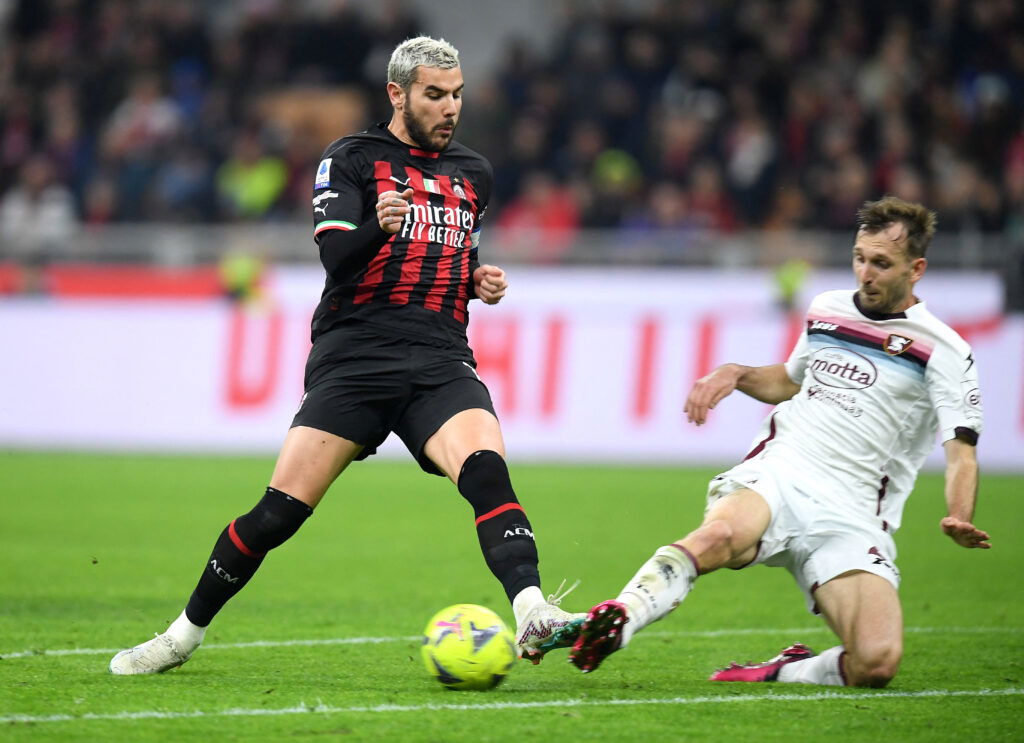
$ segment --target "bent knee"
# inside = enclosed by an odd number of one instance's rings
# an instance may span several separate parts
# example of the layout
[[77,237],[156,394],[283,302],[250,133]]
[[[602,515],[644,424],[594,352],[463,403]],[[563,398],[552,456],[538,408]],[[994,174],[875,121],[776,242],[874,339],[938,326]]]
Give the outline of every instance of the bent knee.
[[733,542],[735,533],[731,524],[724,520],[717,519],[704,523],[699,529],[699,533],[701,537],[709,546],[716,547],[731,547]]
[[864,669],[855,674],[851,674],[849,681],[849,685],[858,687],[881,688],[885,687],[895,677],[897,670],[897,666],[873,666]]
[[901,661],[902,649],[898,646],[889,646],[874,648],[867,652],[848,654],[846,668],[848,685],[855,686],[878,688],[885,687],[896,675]]

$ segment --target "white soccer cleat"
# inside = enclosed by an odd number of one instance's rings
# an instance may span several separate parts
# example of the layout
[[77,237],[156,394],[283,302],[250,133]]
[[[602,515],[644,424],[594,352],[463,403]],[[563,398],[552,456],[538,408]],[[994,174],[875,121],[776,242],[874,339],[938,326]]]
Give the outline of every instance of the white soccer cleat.
[[534,607],[526,616],[517,629],[516,640],[520,656],[537,665],[548,651],[560,648],[571,647],[578,637],[579,627],[586,616],[584,613],[569,613],[558,607],[561,600],[578,585],[579,581],[561,594],[556,593],[548,596],[548,602]]
[[110,661],[109,670],[114,675],[132,675],[161,673],[182,665],[190,658],[194,650],[185,652],[168,633],[157,634],[154,638],[135,647],[118,652]]

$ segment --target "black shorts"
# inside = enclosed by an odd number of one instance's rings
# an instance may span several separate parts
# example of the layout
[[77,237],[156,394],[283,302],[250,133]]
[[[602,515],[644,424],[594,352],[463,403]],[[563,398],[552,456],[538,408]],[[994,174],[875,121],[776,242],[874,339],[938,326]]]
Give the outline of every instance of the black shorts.
[[371,328],[353,323],[338,327],[318,337],[310,352],[305,369],[305,394],[291,425],[312,427],[347,439],[365,447],[355,459],[363,459],[373,454],[392,430],[398,435],[425,472],[444,475],[423,453],[425,442],[449,419],[461,411],[478,408],[495,413],[488,390],[476,374],[474,357],[468,347],[445,344],[427,339],[419,340],[383,335]]

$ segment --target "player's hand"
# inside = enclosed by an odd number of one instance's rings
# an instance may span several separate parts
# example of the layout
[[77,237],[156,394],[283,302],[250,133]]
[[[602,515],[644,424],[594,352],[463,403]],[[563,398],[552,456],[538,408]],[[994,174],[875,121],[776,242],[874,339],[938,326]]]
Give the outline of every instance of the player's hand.
[[988,549],[992,546],[988,541],[990,537],[987,533],[976,528],[972,523],[960,520],[950,515],[941,520],[940,525],[944,533],[962,547]]
[[738,382],[741,371],[740,367],[734,364],[725,364],[695,382],[689,394],[684,408],[688,421],[694,423],[699,426],[706,422],[708,413],[723,399],[734,391]]
[[474,284],[477,297],[487,304],[492,305],[497,304],[505,295],[508,284],[504,270],[493,265],[481,265],[475,269],[473,276]]
[[392,191],[382,192],[379,196],[376,205],[377,218],[381,229],[390,234],[395,234],[400,230],[406,216],[411,210],[410,200],[413,194],[413,189],[409,188],[402,192]]

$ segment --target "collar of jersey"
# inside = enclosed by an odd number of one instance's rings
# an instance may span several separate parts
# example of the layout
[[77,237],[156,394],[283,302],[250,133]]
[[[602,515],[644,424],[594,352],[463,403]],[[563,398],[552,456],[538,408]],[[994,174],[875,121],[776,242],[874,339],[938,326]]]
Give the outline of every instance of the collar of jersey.
[[382,135],[390,140],[406,149],[411,156],[432,159],[436,159],[440,156],[440,152],[429,151],[411,147],[407,144],[396,137],[387,127],[388,121],[378,122],[377,127]]
[[[898,319],[902,319],[907,317],[906,311],[895,313],[880,313],[865,309],[861,305],[856,290],[853,295],[853,302],[856,308],[862,315],[871,320],[876,321]],[[915,305],[921,303],[915,296]]]

